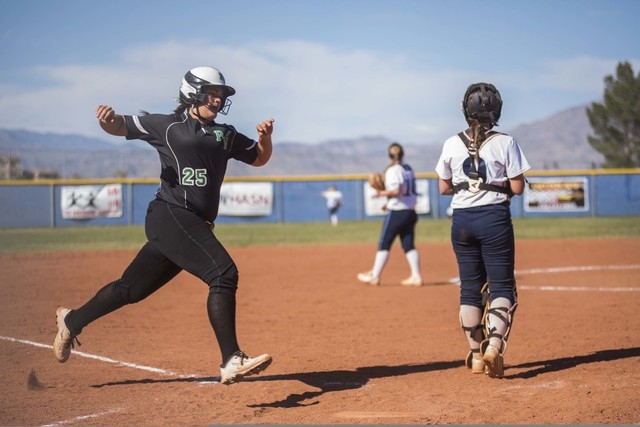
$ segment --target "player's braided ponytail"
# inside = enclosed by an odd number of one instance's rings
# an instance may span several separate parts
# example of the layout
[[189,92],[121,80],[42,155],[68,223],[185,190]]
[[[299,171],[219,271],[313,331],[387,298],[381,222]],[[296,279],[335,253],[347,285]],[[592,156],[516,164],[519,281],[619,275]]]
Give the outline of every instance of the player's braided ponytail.
[[479,149],[485,141],[491,128],[490,124],[482,122],[474,118],[468,118],[469,129],[467,133],[469,137],[470,143],[468,148],[469,154],[477,160],[479,155]]

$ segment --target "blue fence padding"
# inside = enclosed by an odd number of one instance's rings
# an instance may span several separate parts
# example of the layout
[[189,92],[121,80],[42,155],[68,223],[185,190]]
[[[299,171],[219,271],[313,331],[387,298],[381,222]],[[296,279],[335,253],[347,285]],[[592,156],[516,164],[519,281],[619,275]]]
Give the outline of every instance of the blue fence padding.
[[[159,184],[146,181],[124,180],[122,184],[123,215],[118,218],[62,219],[62,207],[65,201],[61,200],[62,187],[87,184],[96,185],[101,181],[84,180],[80,183],[72,180],[32,183],[4,181],[0,183],[0,228],[57,227],[69,227],[107,225],[143,225],[148,204],[154,197]],[[320,193],[333,184],[343,193],[344,203],[339,212],[340,221],[367,220],[380,220],[380,216],[369,217],[365,213],[363,188],[366,177],[348,178],[338,177],[334,179],[325,176],[316,178],[292,179],[283,178],[273,181],[273,207],[271,215],[256,217],[219,216],[215,223],[281,223],[329,221],[325,200]],[[526,210],[523,196],[517,196],[512,199],[511,209],[513,217],[622,216],[640,215],[640,170],[626,170],[621,172],[588,171],[554,175],[547,173],[540,175],[553,179],[567,177],[586,177],[588,189],[587,208],[583,211],[546,212]],[[444,218],[452,197],[439,195],[437,178],[431,176],[426,178],[429,182],[430,213],[421,215],[422,219]],[[247,181],[256,182],[255,177]],[[237,178],[233,182],[243,181]]]
[[599,216],[636,215],[640,214],[640,175],[609,175],[598,177],[594,190],[595,194],[595,204],[597,208],[595,214]]
[[156,191],[158,190],[159,184],[137,184],[139,185],[132,184],[133,189],[131,193],[133,197],[132,210],[131,214],[133,219],[132,224],[144,224],[144,220],[146,215],[149,202],[154,199]]
[[50,185],[20,185],[18,186],[0,186],[0,227],[5,228],[32,227],[49,227],[53,226],[53,211],[54,207],[53,198],[53,192],[54,186]]
[[299,182],[282,182],[282,195],[283,216],[280,222],[308,222],[329,221],[329,215],[326,206],[326,199],[320,194],[331,185],[335,185],[339,191],[341,191],[345,202],[339,211],[339,218],[347,220],[352,220],[359,219],[357,205],[354,201],[356,200],[356,194],[360,181],[303,181]]

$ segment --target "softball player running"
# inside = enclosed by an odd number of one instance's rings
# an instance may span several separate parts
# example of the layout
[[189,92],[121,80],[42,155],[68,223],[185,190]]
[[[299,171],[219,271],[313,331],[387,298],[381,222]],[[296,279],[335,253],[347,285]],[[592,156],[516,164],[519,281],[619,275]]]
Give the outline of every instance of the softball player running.
[[[462,101],[462,109],[469,128],[445,141],[436,169],[439,179],[439,190],[442,195],[453,195],[451,206],[453,210],[452,216],[451,239],[459,268],[460,286],[460,323],[470,347],[467,363],[474,373],[485,373],[492,377],[503,377],[503,357],[517,301],[514,271],[515,245],[509,198],[523,193],[525,186],[524,172],[531,169],[527,159],[513,137],[491,130],[497,124],[501,114],[502,100],[499,92],[492,84],[478,83],[469,86]],[[489,303],[488,313],[484,314],[483,288],[488,281]]]
[[196,67],[186,73],[179,90],[179,104],[172,114],[142,114],[138,116],[119,115],[108,105],[97,106],[96,115],[100,125],[108,134],[146,141],[158,151],[161,163],[160,185],[153,200],[149,203],[145,223],[145,232],[148,240],[119,279],[107,284],[83,305],[76,309],[58,308],[56,318],[58,330],[53,345],[54,354],[59,362],[66,362],[82,329],[99,318],[126,305],[141,301],[159,289],[184,269],[208,284],[207,313],[222,355],[221,382],[225,384],[236,382],[245,376],[257,373],[268,367],[273,359],[266,353],[253,358],[241,351],[236,336],[236,292],[238,284],[238,269],[232,258],[213,233],[213,223],[218,213],[220,190],[225,174],[228,160],[233,159],[258,167],[268,163],[272,152],[273,118],[257,124],[257,141],[236,131],[233,126],[216,122],[217,114],[226,114],[231,103],[228,97],[235,94],[235,89],[227,85],[220,71],[212,67]]
[[389,253],[392,243],[398,236],[411,271],[411,276],[400,283],[405,286],[422,286],[423,282],[420,271],[420,262],[419,253],[415,246],[415,228],[418,218],[415,208],[417,200],[414,171],[404,160],[404,149],[399,143],[392,143],[388,148],[388,155],[391,161],[384,174],[385,190],[376,190],[376,197],[388,197],[385,207],[387,211],[384,221],[372,270],[356,275],[359,281],[376,286],[380,284],[380,276],[389,258]]

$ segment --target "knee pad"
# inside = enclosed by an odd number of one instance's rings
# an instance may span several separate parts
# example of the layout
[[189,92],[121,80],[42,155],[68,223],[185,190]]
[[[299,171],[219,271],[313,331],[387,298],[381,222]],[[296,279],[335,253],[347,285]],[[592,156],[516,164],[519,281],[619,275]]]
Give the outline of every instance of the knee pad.
[[[460,325],[464,332],[468,332],[470,337],[475,341],[479,343],[486,338],[485,328],[489,297],[488,290],[488,285],[486,282],[481,288],[480,297],[477,296],[477,289],[475,293],[470,289],[461,289],[461,295],[460,304],[475,307],[482,310],[479,323],[475,325],[464,325],[462,317],[462,312],[460,312],[459,319]],[[480,338],[479,341],[476,337]]]

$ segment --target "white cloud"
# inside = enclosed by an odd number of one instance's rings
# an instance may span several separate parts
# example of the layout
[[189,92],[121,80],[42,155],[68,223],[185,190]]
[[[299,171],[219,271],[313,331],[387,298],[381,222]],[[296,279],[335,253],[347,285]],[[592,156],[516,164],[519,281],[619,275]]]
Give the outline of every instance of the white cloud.
[[537,80],[541,86],[545,86],[551,89],[566,92],[592,92],[603,88],[603,79],[606,74],[614,74],[617,61],[613,61],[608,59],[595,58],[586,56],[578,56],[573,58],[561,59],[553,59],[544,61],[541,65],[542,69]]
[[[615,75],[617,64],[625,59],[598,58],[584,55],[579,55],[560,59],[552,58],[539,61],[536,68],[503,76],[512,90],[505,102],[512,109],[507,109],[503,114],[511,117],[509,127],[545,118],[565,109],[601,101],[604,90],[604,79],[606,75]],[[640,67],[640,60],[629,60],[636,72]]]
[[[174,108],[182,75],[193,66],[212,65],[220,68],[229,84],[238,89],[229,116],[219,119],[233,124],[242,132],[253,137],[256,123],[269,117],[276,117],[274,140],[313,143],[338,138],[349,138],[367,135],[383,135],[408,143],[439,142],[465,125],[458,105],[468,83],[482,80],[495,82],[506,100],[502,123],[504,129],[578,105],[572,103],[596,100],[601,94],[605,74],[614,74],[617,61],[581,56],[561,60],[550,59],[540,64],[540,69],[517,73],[503,71],[498,63],[494,74],[482,75],[470,69],[452,70],[416,65],[399,52],[347,51],[324,45],[300,40],[266,43],[255,42],[240,46],[225,46],[196,40],[187,42],[172,41],[160,43],[129,46],[114,63],[85,65],[45,66],[31,71],[43,81],[51,82],[48,86],[18,87],[7,82],[1,83],[0,112],[5,128],[80,134],[107,138],[95,122],[94,109],[100,103],[110,104],[121,114],[135,114],[141,109],[156,112],[168,112]],[[640,61],[633,61],[635,70]]]

